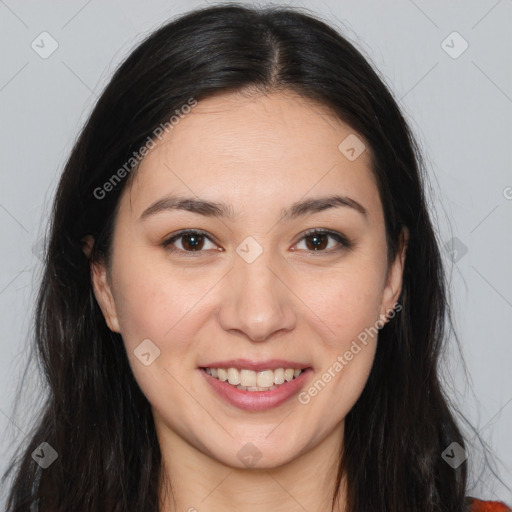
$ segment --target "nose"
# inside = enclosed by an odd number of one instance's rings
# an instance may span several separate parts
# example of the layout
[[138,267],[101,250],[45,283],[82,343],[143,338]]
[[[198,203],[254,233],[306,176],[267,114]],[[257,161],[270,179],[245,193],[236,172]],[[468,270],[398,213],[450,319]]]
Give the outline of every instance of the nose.
[[265,252],[255,261],[248,263],[237,256],[233,267],[224,280],[222,298],[218,317],[221,327],[228,332],[241,334],[253,341],[265,341],[280,331],[287,332],[295,328],[297,316],[293,306],[293,293],[286,281],[286,262],[279,265]]

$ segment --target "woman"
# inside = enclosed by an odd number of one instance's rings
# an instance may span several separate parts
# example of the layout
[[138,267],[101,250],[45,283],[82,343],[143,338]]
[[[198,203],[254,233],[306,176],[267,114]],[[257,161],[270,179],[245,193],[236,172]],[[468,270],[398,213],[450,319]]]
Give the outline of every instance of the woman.
[[466,496],[465,444],[440,385],[437,369],[448,312],[443,267],[424,194],[419,152],[407,125],[389,91],[358,51],[344,38],[320,21],[290,9],[255,10],[233,5],[212,7],[190,13],[152,33],[121,65],[97,103],[68,160],[55,199],[45,272],[38,299],[36,342],[49,387],[48,400],[32,440],[19,459],[8,510],[79,511],[275,510],[428,512],[508,509],[503,504],[481,503]]

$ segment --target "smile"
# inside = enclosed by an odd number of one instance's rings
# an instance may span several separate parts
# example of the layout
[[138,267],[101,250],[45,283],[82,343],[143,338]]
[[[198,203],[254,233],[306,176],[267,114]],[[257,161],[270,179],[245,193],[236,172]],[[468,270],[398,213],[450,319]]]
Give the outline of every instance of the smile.
[[237,408],[253,412],[266,411],[277,407],[287,402],[304,388],[314,373],[312,368],[278,368],[258,371],[241,368],[228,367],[230,368],[199,367],[200,373],[216,396],[226,403]]

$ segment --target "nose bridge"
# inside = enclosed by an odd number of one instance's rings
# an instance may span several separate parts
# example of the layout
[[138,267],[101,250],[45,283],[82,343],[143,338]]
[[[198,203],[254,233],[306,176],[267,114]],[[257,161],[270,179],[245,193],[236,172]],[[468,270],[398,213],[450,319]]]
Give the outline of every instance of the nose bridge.
[[253,341],[264,341],[276,331],[292,329],[295,323],[295,316],[288,289],[281,281],[278,269],[280,265],[270,249],[266,250],[255,240],[249,237],[237,247],[237,253],[232,271],[228,275],[227,287],[228,293],[223,302],[219,316],[223,329],[241,331]]

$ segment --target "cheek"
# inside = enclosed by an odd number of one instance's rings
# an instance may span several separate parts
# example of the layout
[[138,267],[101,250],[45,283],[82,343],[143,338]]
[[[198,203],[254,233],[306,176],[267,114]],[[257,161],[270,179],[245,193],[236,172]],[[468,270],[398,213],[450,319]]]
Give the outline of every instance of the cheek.
[[301,287],[299,294],[307,305],[308,322],[315,333],[322,333],[319,342],[319,370],[314,380],[302,396],[302,403],[306,406],[318,411],[331,410],[333,420],[345,417],[362,393],[372,367],[377,345],[380,309],[384,267],[373,255],[373,259],[356,258],[334,270],[331,275],[310,281]]
[[[200,300],[215,283],[213,278],[195,279],[157,261],[146,258],[137,259],[133,252],[130,258],[119,258],[116,262],[117,280],[115,278],[116,304],[123,340],[134,376],[145,396],[156,409],[164,411],[171,401],[179,410],[186,410],[190,405],[189,397],[180,384],[190,378],[190,367],[195,366],[194,360],[197,355],[193,348],[194,341],[201,326],[206,300]],[[150,340],[158,349],[158,356],[146,367],[137,356],[142,352],[138,347]]]
[[319,428],[321,432],[327,432],[336,422],[345,417],[357,401],[365,386],[373,364],[378,336],[378,327],[376,323],[379,318],[381,293],[379,272],[368,268],[361,272],[356,272],[353,268],[350,273],[337,274],[323,284],[322,292],[310,293],[307,300],[312,306],[309,321],[313,331],[323,333],[318,345],[319,350],[318,369],[315,378],[299,397],[299,401],[314,416],[325,418],[325,411],[329,411],[328,418]]
[[379,317],[382,298],[382,269],[374,262],[370,265],[347,265],[334,270],[330,275],[324,275],[311,281],[302,281],[300,296],[304,298],[304,302],[309,308],[311,321],[317,325],[319,332],[325,333],[325,338],[334,349],[343,349],[343,347],[367,328],[374,326]]
[[116,304],[121,330],[127,348],[133,348],[144,339],[149,338],[159,345],[166,340],[173,339],[173,348],[180,349],[180,340],[190,339],[184,332],[179,336],[174,335],[188,325],[187,317],[197,306],[199,300],[204,294],[203,288],[208,289],[207,284],[202,285],[184,273],[171,269],[170,265],[162,266],[157,262],[142,258],[136,261],[134,255],[129,258],[120,258],[117,262],[117,279],[115,280]]

